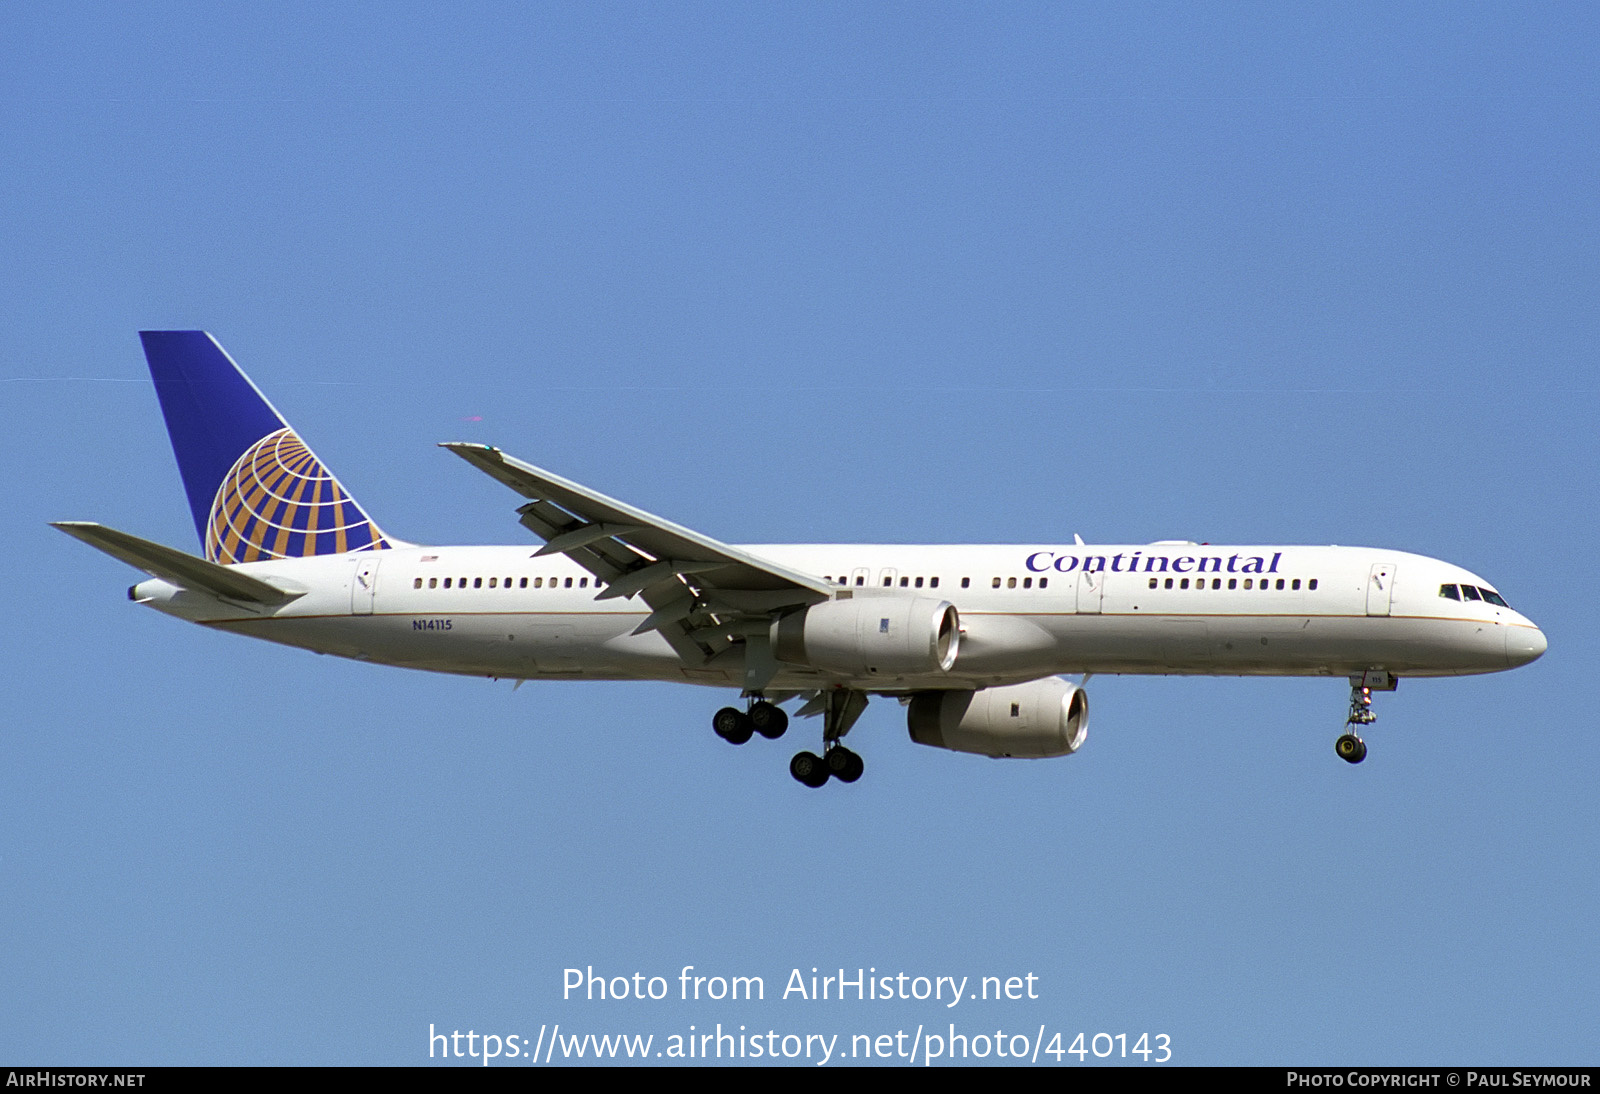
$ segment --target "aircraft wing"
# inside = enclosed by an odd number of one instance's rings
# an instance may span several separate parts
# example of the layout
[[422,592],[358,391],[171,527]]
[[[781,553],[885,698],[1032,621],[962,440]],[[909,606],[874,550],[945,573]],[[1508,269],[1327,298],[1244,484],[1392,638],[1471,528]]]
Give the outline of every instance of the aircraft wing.
[[566,554],[606,585],[597,600],[640,595],[653,611],[635,633],[658,629],[688,663],[702,663],[738,641],[765,636],[772,612],[831,599],[834,589],[817,576],[794,571],[645,512],[484,445],[450,441],[441,445],[530,500],[518,509],[521,523],[546,543],[535,555]]
[[284,603],[303,595],[305,590],[284,588],[238,571],[94,522],[52,522],[52,526],[119,560],[156,577],[183,588],[206,592],[226,599],[272,606]]

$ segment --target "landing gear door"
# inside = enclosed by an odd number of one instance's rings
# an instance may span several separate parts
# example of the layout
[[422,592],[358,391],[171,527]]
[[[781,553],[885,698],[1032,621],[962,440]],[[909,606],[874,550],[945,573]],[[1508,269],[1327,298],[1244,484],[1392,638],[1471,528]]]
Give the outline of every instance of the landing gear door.
[[1371,567],[1367,589],[1366,612],[1367,616],[1386,616],[1390,614],[1395,567],[1392,563],[1377,563]]
[[1076,609],[1077,614],[1099,614],[1101,610],[1105,572],[1099,571],[1080,570],[1078,574]]
[[355,569],[351,589],[351,612],[355,615],[373,615],[377,573],[381,559],[374,553],[369,552],[360,556],[355,563]]

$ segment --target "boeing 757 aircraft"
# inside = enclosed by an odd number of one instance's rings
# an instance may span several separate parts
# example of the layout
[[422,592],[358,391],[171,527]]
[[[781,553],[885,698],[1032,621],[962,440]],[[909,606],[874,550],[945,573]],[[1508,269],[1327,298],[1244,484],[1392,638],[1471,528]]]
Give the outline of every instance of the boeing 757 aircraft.
[[321,652],[401,667],[510,679],[670,680],[740,690],[743,702],[716,711],[712,728],[733,745],[785,733],[793,700],[799,716],[821,715],[822,751],[794,755],[790,774],[808,787],[860,778],[864,762],[842,742],[873,695],[902,700],[912,741],[992,757],[1055,757],[1082,747],[1089,719],[1085,683],[1092,674],[1292,675],[1348,678],[1350,711],[1334,751],[1353,765],[1367,756],[1359,730],[1373,721],[1371,692],[1393,690],[1399,679],[1498,672],[1532,662],[1546,650],[1546,637],[1486,580],[1449,563],[1405,552],[1356,547],[1226,546],[1171,540],[1141,545],[728,545],[480,444],[442,445],[521,496],[518,519],[540,546],[423,546],[403,542],[380,530],[210,335],[196,330],[140,334],[203,548],[202,558],[91,522],[59,522],[55,527],[151,575],[128,590],[130,600],[201,625]]

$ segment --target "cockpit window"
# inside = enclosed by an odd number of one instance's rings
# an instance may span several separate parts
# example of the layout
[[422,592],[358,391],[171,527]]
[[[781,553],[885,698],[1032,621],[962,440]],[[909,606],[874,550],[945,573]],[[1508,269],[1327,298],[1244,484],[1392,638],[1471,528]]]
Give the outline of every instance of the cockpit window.
[[1461,598],[1456,584],[1443,584],[1440,589],[1440,595],[1441,597],[1459,601]]
[[1485,601],[1498,606],[1509,607],[1506,601],[1497,593],[1488,589],[1478,589]]
[[1478,601],[1482,599],[1480,594],[1477,588],[1469,585],[1462,585],[1461,589],[1464,599],[1472,601]]

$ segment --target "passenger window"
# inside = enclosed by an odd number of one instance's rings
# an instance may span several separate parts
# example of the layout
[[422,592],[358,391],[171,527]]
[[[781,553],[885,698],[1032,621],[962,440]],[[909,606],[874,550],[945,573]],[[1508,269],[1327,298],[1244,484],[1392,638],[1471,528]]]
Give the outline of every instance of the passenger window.
[[1023,581],[1023,588],[1032,588],[1032,577],[1026,577]]
[[1318,579],[1310,579],[1308,583],[1308,590],[1315,591],[1318,587]]
[[489,588],[497,588],[497,577],[489,577]]
[[1007,579],[1007,588],[1012,589],[1016,589],[1017,580],[1014,576]]
[[437,578],[429,578],[428,585],[429,588],[432,589],[436,588],[438,580]]
[[571,588],[573,584],[573,580],[570,576],[564,579],[564,588]]
[[865,576],[857,576],[855,579],[855,584],[858,586],[864,586]]
[[1297,591],[1300,589],[1301,581],[1300,579],[1293,579],[1291,585],[1291,590]]
[[883,585],[886,587],[890,587],[893,583],[893,579],[889,576],[885,576],[883,580]]
[[414,580],[414,589],[418,589],[422,588],[422,578],[419,577]]
[[483,584],[483,580],[481,577],[474,578],[473,588],[482,588]]
[[992,583],[992,587],[996,589],[1000,588],[1003,580],[998,576],[993,578]]
[[1281,592],[1285,587],[1285,580],[1280,578],[1276,580],[1276,589]]
[[1234,578],[1230,578],[1228,582],[1228,590],[1236,590],[1238,586],[1238,580]]
[[1189,589],[1189,578],[1183,578],[1180,582],[1180,589]]
[[1164,585],[1165,589],[1173,589],[1174,579],[1169,577],[1165,579]]
[[1158,579],[1152,576],[1149,580],[1148,587],[1151,589],[1156,589],[1158,585]]
[[904,588],[908,586],[910,578],[902,576],[899,582],[900,587]]
[[920,577],[917,577],[914,582],[914,586],[917,588],[922,588],[924,584],[924,578]]
[[1039,588],[1042,589],[1046,588],[1048,585],[1048,578],[1041,577],[1039,580]]
[[1460,586],[1461,592],[1465,600],[1478,601],[1482,599],[1477,588],[1469,585]]
[[961,583],[961,587],[964,589],[970,587],[970,577],[963,577]]
[[519,583],[519,588],[525,589],[528,587],[529,579],[526,577],[521,577]]
[[1212,580],[1212,590],[1221,590],[1222,578],[1216,578]]
[[448,589],[452,587],[452,579],[448,577],[444,579],[444,588]]
[[929,582],[930,588],[937,588],[939,585],[939,577],[936,576],[931,578]]
[[1243,588],[1249,591],[1253,586],[1253,579],[1247,577],[1244,581]]
[[585,578],[580,578],[579,583],[579,588],[586,588],[588,583],[588,577],[583,577]]

